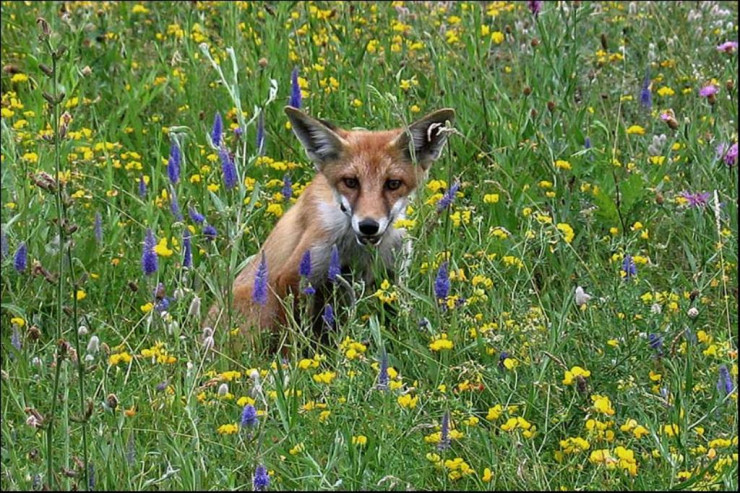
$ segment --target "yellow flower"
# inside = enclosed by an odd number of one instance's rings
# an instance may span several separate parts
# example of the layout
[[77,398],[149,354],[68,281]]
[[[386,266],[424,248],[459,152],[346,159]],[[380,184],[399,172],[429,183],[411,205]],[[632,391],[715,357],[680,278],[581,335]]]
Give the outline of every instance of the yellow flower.
[[499,194],[485,194],[484,197],[484,203],[489,203],[494,204],[499,202]]
[[499,31],[496,31],[491,34],[491,40],[496,44],[500,44],[504,41],[505,37],[503,33]]
[[565,242],[569,244],[571,243],[574,237],[574,232],[572,228],[569,224],[565,223],[558,223],[556,228],[563,233]]
[[143,313],[147,313],[151,311],[152,310],[154,306],[153,303],[149,302],[144,305],[140,306],[140,308]]
[[76,291],[76,300],[79,301],[84,300],[86,297],[87,296],[85,291],[81,289]]
[[663,86],[657,90],[657,94],[664,97],[667,96],[671,96],[675,94],[675,92],[672,88],[665,86]]
[[337,376],[336,372],[326,371],[313,376],[313,380],[318,383],[330,384]]
[[416,407],[418,400],[418,396],[413,397],[409,394],[405,394],[398,397],[397,400],[398,404],[403,408],[407,408],[412,409]]
[[303,443],[299,443],[289,450],[289,454],[292,455],[296,455],[303,451],[305,447]]
[[493,476],[492,472],[489,468],[485,468],[484,471],[483,475],[480,479],[484,482],[489,482],[492,480]]
[[500,417],[503,412],[503,407],[499,404],[498,404],[493,407],[488,409],[488,413],[486,417],[486,419],[490,421],[494,421],[498,419]]
[[21,328],[25,325],[25,321],[23,318],[17,317],[12,317],[10,323],[11,321],[11,325],[16,325],[20,328]]
[[444,333],[439,336],[435,337],[429,345],[430,351],[439,351],[452,349],[454,345],[452,341],[448,339],[448,335]]
[[633,435],[638,439],[642,438],[644,436],[649,434],[649,432],[644,426],[640,425],[638,425],[632,431]]
[[266,211],[267,213],[279,218],[283,215],[283,208],[281,204],[273,203],[274,204],[269,204]]
[[168,242],[167,238],[163,237],[159,242],[153,249],[155,253],[159,256],[167,257],[171,256],[174,252],[173,250],[168,248]]
[[354,445],[365,446],[367,443],[367,437],[363,435],[358,435],[360,436],[353,436],[352,439],[352,444]]
[[628,135],[634,134],[639,135],[644,135],[646,130],[642,127],[638,125],[631,125],[633,126],[628,127],[626,131]]
[[591,374],[589,371],[578,366],[574,366],[569,370],[565,372],[564,378],[562,382],[565,385],[572,385],[576,381],[576,377],[588,378]]
[[118,354],[112,354],[109,358],[109,363],[111,366],[115,366],[122,361],[125,365],[132,361],[132,357],[128,352],[123,352]]
[[252,398],[251,397],[243,396],[238,399],[236,403],[241,408],[248,404],[254,405],[256,401]]
[[225,434],[232,435],[230,434],[235,434],[238,432],[238,428],[237,424],[226,424],[221,426],[217,429],[218,433],[223,435]]
[[676,424],[672,424],[668,425],[664,425],[663,430],[664,434],[669,437],[672,437],[677,435],[680,430],[679,426]]
[[554,164],[556,168],[567,170],[571,170],[572,168],[571,164],[567,161],[563,160],[556,160]]
[[610,415],[614,415],[615,411],[612,407],[610,399],[607,396],[593,395],[592,394],[591,399],[594,405],[594,410],[599,413]]
[[27,82],[29,79],[27,75],[22,73],[15,73],[11,78],[11,82],[14,83],[18,83]]

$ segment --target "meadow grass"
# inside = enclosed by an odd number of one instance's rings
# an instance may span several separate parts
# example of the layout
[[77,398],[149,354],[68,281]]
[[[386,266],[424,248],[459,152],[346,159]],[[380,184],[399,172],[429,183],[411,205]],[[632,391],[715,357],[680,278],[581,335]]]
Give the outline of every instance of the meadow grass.
[[[737,7],[732,2],[545,2],[536,13],[527,2],[272,2],[100,3],[2,2],[2,409],[2,489],[559,489],[737,489],[737,69]],[[229,306],[231,281],[315,173],[283,115],[296,68],[303,110],[344,127],[393,128],[445,106],[456,109],[455,132],[403,220],[414,250],[398,259],[397,277],[375,287],[350,278],[355,304],[335,304],[336,326],[325,345],[317,345],[306,322],[294,319],[277,337],[288,357],[270,351],[266,333],[253,348],[226,318],[211,334],[203,332],[202,317],[215,300]],[[210,137],[217,112],[224,118],[224,142],[237,166],[238,185],[227,189],[218,152]],[[460,186],[449,208],[438,203],[456,182]],[[261,111],[264,124],[262,153],[257,143]],[[144,260],[147,231],[156,245]],[[434,290],[449,281],[449,293]]]

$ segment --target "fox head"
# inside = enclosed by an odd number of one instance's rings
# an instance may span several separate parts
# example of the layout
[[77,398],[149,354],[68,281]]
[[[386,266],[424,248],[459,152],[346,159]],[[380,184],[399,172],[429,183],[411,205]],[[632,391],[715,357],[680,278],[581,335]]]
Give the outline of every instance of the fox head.
[[393,222],[405,212],[409,196],[417,187],[434,161],[440,156],[448,135],[444,129],[447,121],[452,122],[455,114],[453,109],[442,109],[429,114],[405,128],[384,131],[344,130],[310,116],[288,105],[285,110],[295,133],[319,172],[324,175],[334,192],[338,205],[348,217],[358,243],[363,244],[379,245]]

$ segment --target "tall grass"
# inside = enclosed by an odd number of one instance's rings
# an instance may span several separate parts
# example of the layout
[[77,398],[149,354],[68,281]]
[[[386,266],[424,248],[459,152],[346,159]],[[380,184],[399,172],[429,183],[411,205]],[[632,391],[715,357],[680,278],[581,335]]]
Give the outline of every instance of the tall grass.
[[[526,2],[329,2],[63,3],[0,4],[2,15],[2,312],[2,487],[12,489],[248,489],[269,484],[269,489],[737,489],[737,163],[737,46],[737,6],[728,2],[545,2],[535,14]],[[405,226],[409,244],[386,283],[371,286],[347,276],[354,303],[332,301],[337,328],[319,345],[303,316],[289,322],[275,344],[265,333],[250,341],[234,328],[231,282],[315,174],[281,109],[290,97],[292,69],[298,68],[304,110],[343,127],[390,128],[404,125],[438,108],[453,107],[457,118],[445,152],[413,199]],[[234,158],[239,183],[227,190],[217,145],[208,137],[216,112],[224,116],[224,146]],[[142,268],[143,239],[150,228],[156,239],[157,270],[146,276]],[[171,184],[166,163],[173,141],[184,155],[179,181]],[[204,332],[202,318],[214,301],[225,308],[213,333]],[[438,202],[457,181],[461,186],[450,207],[439,210]],[[449,278],[451,292],[441,301],[434,293],[437,278]],[[192,267],[183,267],[185,231],[192,240]],[[260,114],[266,128],[263,156],[256,143]],[[50,38],[39,40],[39,16],[48,22]],[[257,410],[257,422],[241,419],[248,404]],[[292,183],[290,199],[281,192],[286,174]],[[28,248],[26,269],[20,268],[23,243]],[[170,212],[175,195],[183,219]],[[96,237],[96,214],[101,218],[102,241]],[[192,219],[189,207],[203,214],[204,222]],[[304,314],[312,298],[300,297]]]

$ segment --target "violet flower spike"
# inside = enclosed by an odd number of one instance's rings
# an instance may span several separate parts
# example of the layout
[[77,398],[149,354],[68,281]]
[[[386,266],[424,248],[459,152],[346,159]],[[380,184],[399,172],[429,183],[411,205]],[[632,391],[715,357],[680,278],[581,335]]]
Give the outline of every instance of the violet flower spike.
[[189,207],[188,211],[190,217],[194,222],[198,224],[202,224],[206,218],[201,214],[193,207]]
[[286,201],[287,201],[293,196],[292,182],[289,175],[285,174],[283,180],[283,187],[281,193]]
[[221,145],[223,134],[223,123],[222,118],[219,112],[215,112],[214,121],[212,128],[211,135],[211,140],[214,147],[219,148],[221,147]]
[[102,221],[102,217],[100,212],[96,212],[94,222],[94,233],[95,239],[97,244],[101,244],[103,239]]
[[328,269],[328,278],[330,282],[335,283],[337,277],[341,272],[341,267],[338,249],[336,243],[332,247],[329,266]]
[[450,288],[450,282],[448,272],[448,262],[444,261],[440,266],[435,280],[434,287],[435,294],[438,300],[445,300],[449,294]]
[[192,267],[192,256],[191,235],[190,230],[186,228],[183,233],[183,250],[184,254],[182,266],[188,268]]
[[138,187],[138,193],[141,198],[145,198],[147,194],[147,187],[146,182],[143,175],[142,175],[139,180]]
[[28,250],[25,242],[22,242],[19,246],[15,254],[14,259],[14,267],[17,272],[22,272],[26,270],[27,264],[27,254]]
[[150,275],[157,271],[158,267],[158,259],[156,253],[153,251],[156,244],[156,239],[151,229],[147,229],[142,256],[142,269],[145,275]]
[[326,324],[329,329],[333,329],[335,324],[335,318],[333,308],[331,304],[327,304],[324,309],[323,313],[322,318]]
[[206,225],[203,229],[203,233],[206,238],[206,240],[210,241],[214,241],[216,239],[217,235],[217,231],[215,227],[211,225]]
[[263,307],[266,305],[268,298],[268,268],[264,252],[263,251],[261,260],[255,278],[252,296],[253,301]]
[[307,249],[302,256],[299,266],[299,275],[306,278],[310,276],[312,269],[311,256],[310,249]]
[[651,82],[648,71],[645,76],[642,86],[640,94],[640,102],[641,106],[649,110],[652,106]]
[[167,167],[168,175],[169,179],[172,184],[176,184],[179,180],[180,176],[181,162],[181,153],[179,147],[176,142],[173,141],[170,148],[170,153]]
[[299,68],[295,67],[292,72],[291,77],[291,94],[290,98],[289,105],[300,110],[302,102],[302,95],[298,79],[298,69]]
[[628,279],[636,275],[637,275],[637,270],[636,265],[631,255],[627,254],[624,258],[621,269],[624,273],[624,279]]
[[460,182],[455,182],[445,193],[442,198],[438,200],[437,207],[437,211],[441,212],[445,209],[451,206],[455,199],[457,192],[460,187]]
[[266,468],[262,465],[258,465],[255,471],[253,478],[253,487],[254,491],[265,491],[269,488],[270,482],[270,477],[268,473]]
[[224,183],[227,189],[233,189],[236,185],[238,181],[237,172],[236,167],[230,153],[224,146],[219,148],[219,155],[221,160]]

